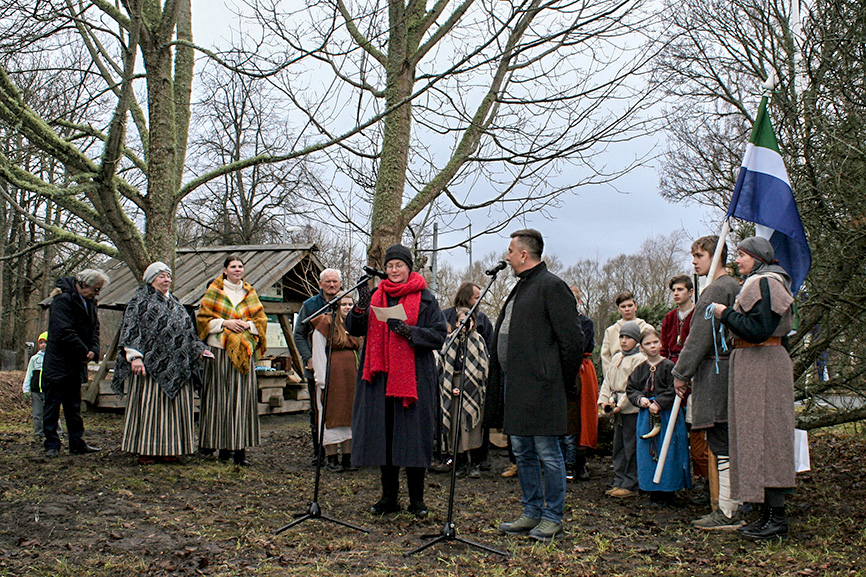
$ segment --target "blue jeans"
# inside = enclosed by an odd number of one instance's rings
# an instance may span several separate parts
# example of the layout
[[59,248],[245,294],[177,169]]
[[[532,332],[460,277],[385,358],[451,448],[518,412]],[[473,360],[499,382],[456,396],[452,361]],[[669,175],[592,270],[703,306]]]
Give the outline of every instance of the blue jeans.
[[518,469],[518,476],[523,493],[522,500],[525,516],[536,519],[541,518],[561,523],[565,500],[566,486],[564,461],[557,436],[511,436],[510,438]]
[[575,465],[577,461],[578,445],[578,435],[567,435],[559,437],[560,448],[562,452],[566,466],[571,465]]

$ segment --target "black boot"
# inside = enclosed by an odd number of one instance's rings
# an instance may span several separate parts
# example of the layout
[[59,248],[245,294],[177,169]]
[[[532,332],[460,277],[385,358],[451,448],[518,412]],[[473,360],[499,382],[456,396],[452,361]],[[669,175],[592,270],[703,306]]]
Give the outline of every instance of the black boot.
[[343,453],[342,456],[342,465],[343,471],[348,472],[354,472],[358,470],[358,468],[352,465],[351,460],[351,453]]
[[327,469],[332,472],[343,472],[343,467],[339,462],[339,458],[337,454],[332,455],[327,455]]
[[234,464],[238,466],[249,466],[250,462],[246,458],[245,453],[245,449],[244,449],[234,451],[233,458]]
[[407,510],[418,518],[422,519],[427,517],[429,512],[423,498],[424,490],[425,474],[426,470],[422,467],[406,467],[408,489],[410,501],[410,504]]
[[742,535],[750,540],[763,541],[774,539],[782,539],[788,535],[788,526],[786,516],[785,507],[767,507],[765,504],[764,508],[770,510],[770,514],[768,519],[761,527],[749,532],[744,531]]
[[218,460],[221,462],[225,462],[229,460],[232,456],[232,451],[231,451],[227,449],[219,449],[218,456]]
[[398,498],[399,490],[399,467],[389,466],[380,466],[381,473],[382,495],[381,499],[370,508],[370,513],[381,515],[398,512],[401,508]]
[[759,530],[768,523],[771,515],[771,509],[768,505],[762,504],[760,514],[758,519],[737,529],[738,532],[744,535]]
[[576,480],[581,481],[586,481],[590,480],[590,474],[586,465],[586,455],[585,451],[580,451],[577,455],[575,466],[575,476]]

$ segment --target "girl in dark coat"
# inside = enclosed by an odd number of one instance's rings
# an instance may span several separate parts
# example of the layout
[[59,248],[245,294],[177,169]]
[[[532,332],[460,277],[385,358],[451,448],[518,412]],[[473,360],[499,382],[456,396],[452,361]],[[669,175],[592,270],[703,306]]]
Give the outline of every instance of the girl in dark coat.
[[[349,335],[365,337],[355,394],[352,429],[353,443],[352,463],[361,466],[381,466],[382,498],[370,508],[373,513],[382,514],[399,511],[399,468],[406,467],[410,502],[409,511],[423,518],[428,512],[423,500],[425,470],[431,464],[438,385],[438,375],[433,352],[440,349],[447,335],[445,319],[435,297],[427,290],[424,277],[412,271],[412,258],[410,250],[398,244],[388,248],[385,255],[385,265],[388,276],[372,293],[365,284],[359,290],[359,302],[346,319]],[[402,304],[407,317],[404,321],[392,318],[383,323],[370,310],[370,306],[382,308]]]
[[691,487],[689,446],[683,411],[678,413],[664,471],[658,484],[653,481],[660,449],[669,423],[671,410],[675,397],[673,373],[674,363],[660,355],[662,344],[658,333],[653,327],[646,327],[640,335],[640,347],[647,360],[636,367],[628,379],[627,394],[630,402],[640,409],[637,420],[636,452],[639,484],[641,490],[650,492],[651,501],[660,504],[673,504],[675,491]]

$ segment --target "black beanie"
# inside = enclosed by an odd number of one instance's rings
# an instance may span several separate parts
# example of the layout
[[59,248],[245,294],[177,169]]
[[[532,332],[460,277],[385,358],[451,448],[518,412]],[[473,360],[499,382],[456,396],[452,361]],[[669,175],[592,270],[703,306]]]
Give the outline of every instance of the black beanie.
[[388,261],[396,259],[405,262],[408,266],[410,270],[413,268],[413,262],[411,250],[400,244],[392,244],[386,251],[384,261],[386,265]]

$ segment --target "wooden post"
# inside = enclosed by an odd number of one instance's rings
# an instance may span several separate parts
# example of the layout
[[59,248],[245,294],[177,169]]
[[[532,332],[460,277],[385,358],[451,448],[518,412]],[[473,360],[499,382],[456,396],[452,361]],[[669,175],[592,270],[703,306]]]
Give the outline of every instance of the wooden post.
[[120,334],[122,325],[120,326],[114,336],[107,352],[101,363],[97,372],[93,379],[88,383],[86,388],[82,395],[82,400],[86,401],[92,405],[96,406],[100,388],[100,384],[105,378],[109,369],[114,367],[114,360],[118,351]]
[[295,372],[299,375],[304,376],[304,370],[302,360],[298,351],[295,346],[293,339],[293,333],[291,324],[288,319],[288,315],[280,312],[277,317],[287,342],[288,349],[292,360]]

